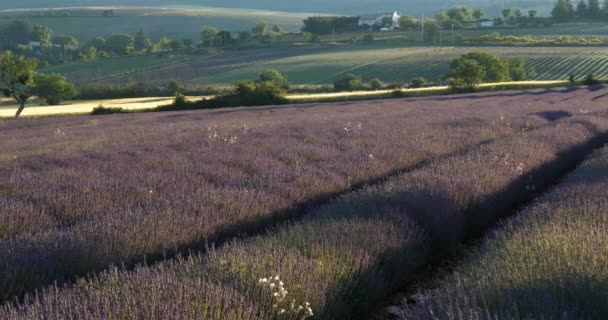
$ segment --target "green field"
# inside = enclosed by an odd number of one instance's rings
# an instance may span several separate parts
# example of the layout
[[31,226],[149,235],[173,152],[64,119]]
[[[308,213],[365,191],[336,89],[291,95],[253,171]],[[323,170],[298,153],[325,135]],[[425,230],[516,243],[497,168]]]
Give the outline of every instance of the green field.
[[452,60],[463,54],[473,51],[487,51],[507,58],[520,57],[525,58],[528,66],[536,70],[535,80],[565,80],[572,73],[580,78],[592,73],[601,78],[608,78],[608,48],[586,47],[392,47],[366,46],[318,46],[316,47],[291,47],[260,49],[244,51],[230,51],[202,56],[180,56],[159,58],[154,56],[120,58],[59,66],[44,69],[45,72],[57,72],[65,74],[72,80],[79,83],[127,83],[137,81],[149,81],[163,83],[170,79],[175,79],[184,83],[218,86],[225,86],[237,80],[254,78],[258,72],[271,68],[277,69],[286,74],[292,84],[330,84],[337,78],[347,73],[353,73],[361,76],[367,80],[378,78],[386,82],[401,82],[420,77],[439,82],[447,71]]
[[[302,25],[302,20],[313,14],[307,13],[289,13],[268,11],[214,8],[185,9],[173,8],[122,7],[90,7],[82,8],[55,9],[53,17],[44,16],[46,9],[16,10],[8,10],[0,11],[0,27],[16,19],[28,19],[34,23],[49,26],[58,34],[64,34],[73,35],[83,43],[97,36],[106,36],[119,33],[135,33],[141,26],[154,41],[166,36],[176,39],[198,39],[201,28],[206,25],[234,31],[249,30],[260,21],[266,21],[270,23],[279,25],[288,32],[298,32]],[[102,11],[108,8],[114,8],[114,17],[102,17]]]
[[353,73],[368,79],[378,78],[386,82],[408,81],[419,76],[436,81],[441,79],[446,73],[452,60],[463,54],[473,51],[485,51],[507,58],[520,57],[525,58],[529,67],[533,67],[537,73],[535,79],[544,80],[554,80],[565,79],[572,73],[580,76],[593,73],[601,77],[608,76],[608,49],[600,48],[562,48],[546,47],[542,48],[498,47],[475,48],[465,47],[448,47],[444,48],[428,47],[418,48],[365,48],[293,57],[265,62],[249,67],[232,71],[213,77],[210,82],[220,84],[229,83],[235,80],[254,77],[256,73],[268,68],[274,68],[286,73],[292,82],[298,84],[326,84],[347,73]]

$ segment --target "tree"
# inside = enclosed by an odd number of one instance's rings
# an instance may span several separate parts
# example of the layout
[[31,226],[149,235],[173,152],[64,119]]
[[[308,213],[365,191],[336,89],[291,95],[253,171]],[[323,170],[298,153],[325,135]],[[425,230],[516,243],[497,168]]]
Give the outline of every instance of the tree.
[[64,52],[70,49],[78,47],[79,43],[77,39],[72,36],[61,35],[57,35],[52,38],[52,44],[57,45],[61,46],[61,47]]
[[40,25],[35,25],[33,29],[33,31],[31,35],[31,40],[39,42],[43,45],[48,45],[51,41],[53,34],[53,30],[50,28],[46,26]]
[[146,35],[142,27],[140,27],[139,31],[135,34],[133,46],[135,50],[139,52],[144,51],[151,46],[152,46],[152,42],[150,40]]
[[509,73],[508,63],[504,60],[492,54],[483,52],[472,52],[464,55],[459,59],[476,61],[482,68],[484,72],[483,82],[505,82],[511,80]]
[[435,20],[427,18],[425,18],[424,21],[424,41],[429,42],[435,42],[438,40],[440,31],[441,31],[441,27],[439,23]]
[[232,45],[232,43],[233,37],[231,32],[226,30],[224,30],[217,33],[215,38],[213,42],[215,46],[218,46],[223,47]]
[[169,46],[172,51],[177,51],[182,50],[186,48],[185,44],[181,41],[176,40],[172,40],[169,42]]
[[21,44],[27,44],[31,37],[34,27],[29,21],[23,20],[16,20],[3,27],[1,32],[0,37],[4,46],[8,48],[15,48]]
[[483,18],[484,14],[483,10],[477,9],[473,11],[472,16],[477,20],[481,20]]
[[209,26],[206,26],[201,29],[200,36],[200,40],[202,45],[205,46],[212,46],[218,31],[217,29]]
[[486,75],[484,69],[477,61],[464,58],[460,58],[453,61],[449,69],[448,78],[450,81],[450,86],[455,89],[466,89],[473,90],[480,84],[481,84]]
[[109,37],[106,41],[105,45],[108,50],[118,55],[123,55],[130,54],[134,49],[134,43],[135,41],[132,35],[126,34],[116,34],[118,35],[113,35]]
[[373,90],[381,90],[383,87],[384,89],[384,84],[380,79],[376,78],[375,78],[370,81],[370,88]]
[[167,84],[167,90],[172,96],[176,96],[182,92],[184,88],[183,88],[181,84],[175,80],[169,80],[169,82]]
[[589,0],[588,3],[588,9],[589,17],[592,18],[596,19],[601,17],[602,13],[601,7],[599,1],[600,0]]
[[106,40],[102,37],[98,36],[89,42],[89,46],[90,45],[98,49],[99,51],[107,49],[106,48]]
[[530,76],[529,71],[525,66],[525,60],[522,58],[512,58],[508,60],[509,72],[509,73],[511,80],[516,81],[523,81],[528,80],[529,74]]
[[258,74],[258,83],[268,83],[266,82],[272,83],[281,88],[285,91],[289,91],[289,83],[287,77],[277,70],[273,69],[268,69]]
[[261,42],[264,37],[268,28],[269,28],[269,24],[267,22],[263,21],[262,21],[252,28],[252,34]]
[[17,56],[11,51],[6,51],[0,54],[0,89],[6,97],[12,97],[20,104],[14,118],[18,118],[24,109],[27,101],[33,94],[32,89],[36,73],[35,71],[38,66],[38,60],[34,59],[29,59],[23,56]]
[[400,28],[405,29],[410,29],[410,30],[419,28],[419,23],[416,17],[412,16],[401,16],[399,19],[399,24]]
[[514,16],[518,19],[522,17],[523,14],[521,9],[517,8],[513,11]]
[[94,60],[97,56],[98,51],[97,48],[91,45],[86,45],[81,51],[79,56],[82,61],[89,61]]
[[502,16],[506,19],[510,17],[512,13],[512,9],[503,9],[502,12]]
[[576,10],[576,16],[580,18],[583,18],[588,16],[588,8],[587,4],[585,0],[580,0],[577,5]]
[[361,77],[353,74],[345,74],[343,77],[335,81],[333,85],[335,91],[354,91],[363,89],[364,87]]
[[63,76],[59,74],[47,74],[37,73],[34,78],[34,91],[37,96],[45,100],[50,105],[57,105],[61,103],[61,101],[70,99],[77,95],[76,88]]
[[528,12],[528,16],[533,19],[537,17],[538,15],[538,11],[536,10],[529,10]]
[[574,16],[574,10],[572,5],[569,0],[558,0],[555,6],[552,10],[552,15],[556,22],[568,22],[572,20]]

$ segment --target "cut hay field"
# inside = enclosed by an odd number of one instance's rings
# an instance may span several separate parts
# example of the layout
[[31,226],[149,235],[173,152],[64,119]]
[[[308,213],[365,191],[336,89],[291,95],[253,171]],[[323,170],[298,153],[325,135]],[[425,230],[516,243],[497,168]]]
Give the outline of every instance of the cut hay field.
[[[135,33],[141,26],[153,40],[157,40],[164,36],[176,39],[198,39],[201,28],[206,25],[233,31],[249,30],[260,21],[266,21],[273,24],[277,24],[287,31],[296,32],[300,30],[303,19],[311,15],[318,15],[310,13],[292,13],[256,10],[211,8],[200,7],[193,8],[119,7],[88,7],[54,8],[54,17],[44,16],[44,12],[49,9],[7,10],[0,11],[0,27],[16,19],[27,19],[34,23],[50,26],[57,34],[67,34],[75,36],[80,42],[86,42],[98,36],[107,36],[119,33]],[[103,10],[114,9],[114,17],[102,17]]]
[[608,142],[608,86],[501,92],[374,101],[156,113],[13,120],[0,122],[0,256],[0,301],[23,297],[19,304],[7,303],[0,306],[0,319],[218,319],[237,320],[368,319],[394,291],[410,286],[429,266],[459,252],[463,244],[487,232],[496,222],[545,192],[597,148]]
[[[418,77],[423,77],[429,80],[440,81],[447,71],[452,60],[463,54],[473,51],[486,51],[506,58],[519,57],[526,59],[526,64],[536,70],[537,74],[533,80],[566,80],[572,72],[580,79],[591,73],[602,79],[608,77],[608,48],[586,47],[476,47],[411,47],[343,46],[341,47],[290,47],[241,51],[231,51],[211,56],[188,59],[184,62],[164,65],[160,62],[153,62],[154,67],[137,72],[127,67],[123,74],[115,66],[120,59],[54,67],[48,71],[64,73],[75,82],[86,83],[91,81],[113,83],[126,83],[136,81],[150,81],[163,83],[172,78],[187,83],[220,86],[228,85],[237,80],[252,79],[261,71],[271,68],[276,69],[286,74],[291,84],[329,84],[346,73],[354,73],[368,80],[378,77],[385,82],[406,82]],[[98,70],[106,70],[104,66],[113,72]],[[91,68],[91,76],[87,75]]]
[[[139,110],[155,108],[160,105],[165,105],[173,102],[173,97],[152,97],[148,98],[109,99],[103,100],[72,101],[58,106],[41,106],[31,105],[27,106],[22,115],[25,117],[34,117],[60,115],[73,114],[85,114],[89,113],[95,108],[101,105],[107,108],[122,108],[128,110]],[[12,100],[5,99],[0,105],[0,118],[9,118],[13,116],[18,107]],[[188,99],[200,99],[203,97],[188,97]]]

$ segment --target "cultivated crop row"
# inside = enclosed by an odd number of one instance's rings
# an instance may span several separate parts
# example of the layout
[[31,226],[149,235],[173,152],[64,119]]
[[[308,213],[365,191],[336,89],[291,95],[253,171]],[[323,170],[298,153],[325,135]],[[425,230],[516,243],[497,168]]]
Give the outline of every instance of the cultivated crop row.
[[551,319],[604,319],[608,317],[608,239],[605,234],[608,229],[608,204],[606,193],[608,186],[608,148],[604,148],[588,160],[557,187],[490,235],[486,241],[465,264],[445,280],[438,290],[428,293],[429,298],[422,308],[405,310],[404,314],[407,318],[430,319]]
[[[339,194],[388,175],[413,168],[431,159],[461,152],[481,144],[517,133],[541,127],[554,120],[550,115],[568,116],[582,113],[577,105],[561,105],[565,111],[555,113],[556,104],[533,107],[518,103],[508,108],[498,102],[514,97],[481,96],[472,97],[460,96],[449,107],[439,98],[335,105],[331,108],[316,106],[125,116],[60,120],[29,120],[3,128],[0,176],[4,182],[0,187],[0,256],[0,291],[4,300],[53,281],[61,282],[122,262],[130,264],[193,248],[231,236],[254,231],[300,213]],[[588,108],[604,109],[600,103],[588,102]],[[468,103],[485,101],[479,108],[469,108]]]
[[266,235],[228,244],[205,255],[198,255],[182,260],[165,262],[153,267],[142,267],[130,272],[114,269],[65,289],[51,288],[16,307],[7,306],[0,317],[9,319],[68,318],[90,319],[102,317],[112,319],[214,318],[221,319],[304,319],[312,314],[321,319],[364,319],[374,307],[402,282],[410,279],[421,266],[443,256],[464,240],[483,231],[516,206],[534,197],[536,193],[579,162],[584,155],[599,144],[608,141],[608,115],[604,112],[576,117],[489,143],[459,154],[436,160],[423,167],[397,175],[380,184],[347,194],[329,204],[312,211],[301,221],[281,226]]

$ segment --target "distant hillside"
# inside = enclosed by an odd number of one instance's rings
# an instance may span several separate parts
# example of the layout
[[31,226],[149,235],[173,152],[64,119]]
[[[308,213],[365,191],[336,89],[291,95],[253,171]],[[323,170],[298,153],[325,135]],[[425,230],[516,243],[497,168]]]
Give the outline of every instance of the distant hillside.
[[[503,0],[430,0],[426,1],[412,0],[323,0],[292,1],[278,0],[152,0],[22,0],[18,1],[0,1],[0,9],[31,8],[40,8],[72,6],[119,5],[154,6],[208,6],[270,10],[298,12],[315,12],[353,14],[371,13],[382,11],[395,10],[409,14],[417,14],[423,11],[429,14],[444,8],[460,5],[483,8],[491,15],[498,14],[503,6]],[[506,0],[506,7],[518,7],[524,9],[538,9],[543,13],[548,13],[553,1],[549,0]]]

